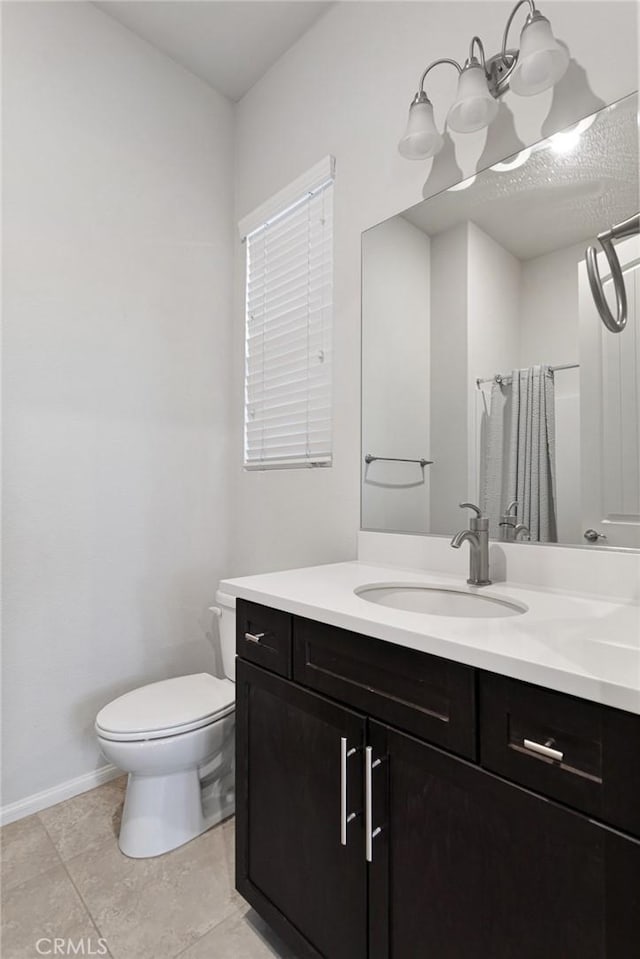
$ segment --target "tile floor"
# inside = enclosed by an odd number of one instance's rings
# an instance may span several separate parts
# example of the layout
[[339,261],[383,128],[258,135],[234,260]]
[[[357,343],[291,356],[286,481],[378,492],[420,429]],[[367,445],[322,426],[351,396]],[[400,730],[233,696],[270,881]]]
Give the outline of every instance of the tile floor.
[[[53,955],[53,945],[39,940],[83,941],[84,954],[105,955],[114,959],[248,959],[296,959],[234,890],[233,872],[234,822],[232,818],[175,851],[154,859],[133,860],[121,855],[116,841],[126,781],[124,776],[98,788],[0,829],[2,896],[2,959],[38,959],[48,948]],[[67,946],[65,954],[74,954]]]

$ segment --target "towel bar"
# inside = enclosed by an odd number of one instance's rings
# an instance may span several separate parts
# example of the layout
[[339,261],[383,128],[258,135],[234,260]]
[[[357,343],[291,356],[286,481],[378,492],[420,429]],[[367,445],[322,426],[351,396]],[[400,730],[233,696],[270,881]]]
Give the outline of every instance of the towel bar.
[[398,462],[415,463],[419,464],[423,468],[427,465],[432,465],[434,461],[430,461],[423,458],[417,459],[387,457],[375,456],[369,453],[367,453],[364,458],[366,465],[376,461]]

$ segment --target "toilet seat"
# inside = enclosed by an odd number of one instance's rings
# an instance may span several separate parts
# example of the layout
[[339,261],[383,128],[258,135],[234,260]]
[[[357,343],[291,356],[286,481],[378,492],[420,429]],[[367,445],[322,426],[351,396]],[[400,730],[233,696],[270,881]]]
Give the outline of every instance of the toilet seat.
[[235,707],[235,684],[229,680],[217,678],[206,673],[199,673],[170,679],[146,685],[120,696],[101,710],[96,718],[95,729],[100,738],[117,742],[136,742],[177,736],[213,723],[232,713]]

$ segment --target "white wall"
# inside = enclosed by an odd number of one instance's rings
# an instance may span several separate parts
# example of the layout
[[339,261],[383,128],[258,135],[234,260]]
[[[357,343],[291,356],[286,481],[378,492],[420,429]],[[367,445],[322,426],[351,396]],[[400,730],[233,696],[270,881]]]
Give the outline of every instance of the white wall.
[[522,263],[500,244],[473,223],[468,222],[469,261],[468,274],[469,315],[468,320],[469,352],[469,379],[474,385],[477,378],[486,378],[498,373],[508,372],[518,363],[521,334],[520,305],[521,273]]
[[[481,33],[492,52],[498,46],[509,5],[501,2],[448,2],[343,3],[332,7],[241,101],[237,109],[236,216],[244,215],[329,152],[337,157],[335,200],[335,456],[332,470],[247,473],[241,471],[243,318],[242,313],[243,248],[236,239],[236,299],[234,351],[234,413],[233,479],[237,492],[231,570],[233,574],[339,559],[355,555],[359,514],[360,235],[363,230],[419,201],[432,163],[409,163],[398,156],[396,146],[421,69],[431,60],[446,55],[464,57],[470,35]],[[608,103],[634,90],[637,84],[637,36],[635,3],[553,1],[553,29],[569,46],[573,56],[585,70],[594,93]],[[513,108],[519,137],[527,144],[538,140],[553,101],[552,91],[526,100],[508,94],[505,102]],[[438,122],[442,123],[455,86],[454,70],[434,70],[429,88]],[[472,171],[485,146],[485,133],[457,137],[458,163],[466,173]],[[590,111],[580,96],[561,106],[557,95],[553,113],[558,128]],[[501,143],[491,142],[489,153],[501,150]]]
[[469,348],[468,325],[468,282],[469,260],[468,225],[464,223],[432,238],[431,331],[430,356],[432,396],[431,411],[431,452],[434,462],[431,470],[431,533],[450,534],[463,525],[459,505],[467,496],[468,450],[468,356]]
[[[522,263],[520,365],[550,364],[555,365],[577,362],[579,358],[578,264],[585,258],[585,241],[526,261]],[[559,378],[556,389],[563,389]]]
[[473,223],[468,223],[468,368],[467,372],[469,456],[468,495],[472,502],[479,503],[482,439],[482,430],[486,422],[486,412],[490,404],[490,383],[484,386],[482,392],[477,388],[476,380],[491,377],[497,373],[507,372],[518,365],[518,351],[521,332],[519,319],[520,303],[521,265],[518,259]]
[[[578,276],[578,264],[584,259],[586,243],[577,244],[522,263],[520,367],[526,367],[538,364],[560,365],[578,363],[580,359]],[[580,422],[580,370],[557,371],[555,375],[556,479],[558,542],[582,544],[585,525],[580,493],[581,483]]]
[[[430,458],[430,239],[420,230],[399,215],[363,234],[362,246],[362,294],[364,330],[362,360],[363,419],[363,451],[382,457]],[[429,532],[430,468],[408,463],[378,462],[363,467],[362,504],[362,523],[364,528],[417,532]]]
[[476,380],[511,368],[517,364],[519,335],[520,262],[470,220],[432,238],[432,321],[431,325],[432,451],[435,462],[432,468],[432,533],[450,534],[467,523],[467,516],[458,509],[461,500],[479,503],[479,488],[483,395],[488,405],[488,390],[481,394],[476,387]]
[[228,453],[231,249],[232,109],[225,99],[91,5],[82,3],[7,3],[3,10],[4,154],[4,407],[5,419],[3,800],[6,804],[84,774],[104,763],[94,742],[93,723],[97,709],[115,695],[142,682],[215,666],[207,611],[218,577],[228,572]]

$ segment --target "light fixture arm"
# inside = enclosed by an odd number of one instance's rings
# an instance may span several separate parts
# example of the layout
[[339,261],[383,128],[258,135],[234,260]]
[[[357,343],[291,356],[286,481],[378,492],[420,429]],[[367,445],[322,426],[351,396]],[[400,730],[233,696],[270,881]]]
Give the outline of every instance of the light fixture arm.
[[474,53],[474,49],[477,44],[480,52],[480,62],[484,71],[486,72],[485,50],[482,41],[479,36],[474,36],[471,40],[469,48],[469,57],[467,62],[469,63],[477,60]]
[[504,31],[501,52],[501,56],[502,60],[507,60],[507,45],[509,32],[514,18],[519,9],[526,3],[530,7],[528,17],[534,17],[538,12],[534,0],[518,0],[518,1],[512,10],[507,20]]
[[462,66],[456,61],[449,58],[441,58],[430,63],[422,74],[419,85],[419,94],[424,94],[424,85],[426,77],[431,70],[438,65],[443,64],[449,64],[455,67],[460,75],[462,71]]

